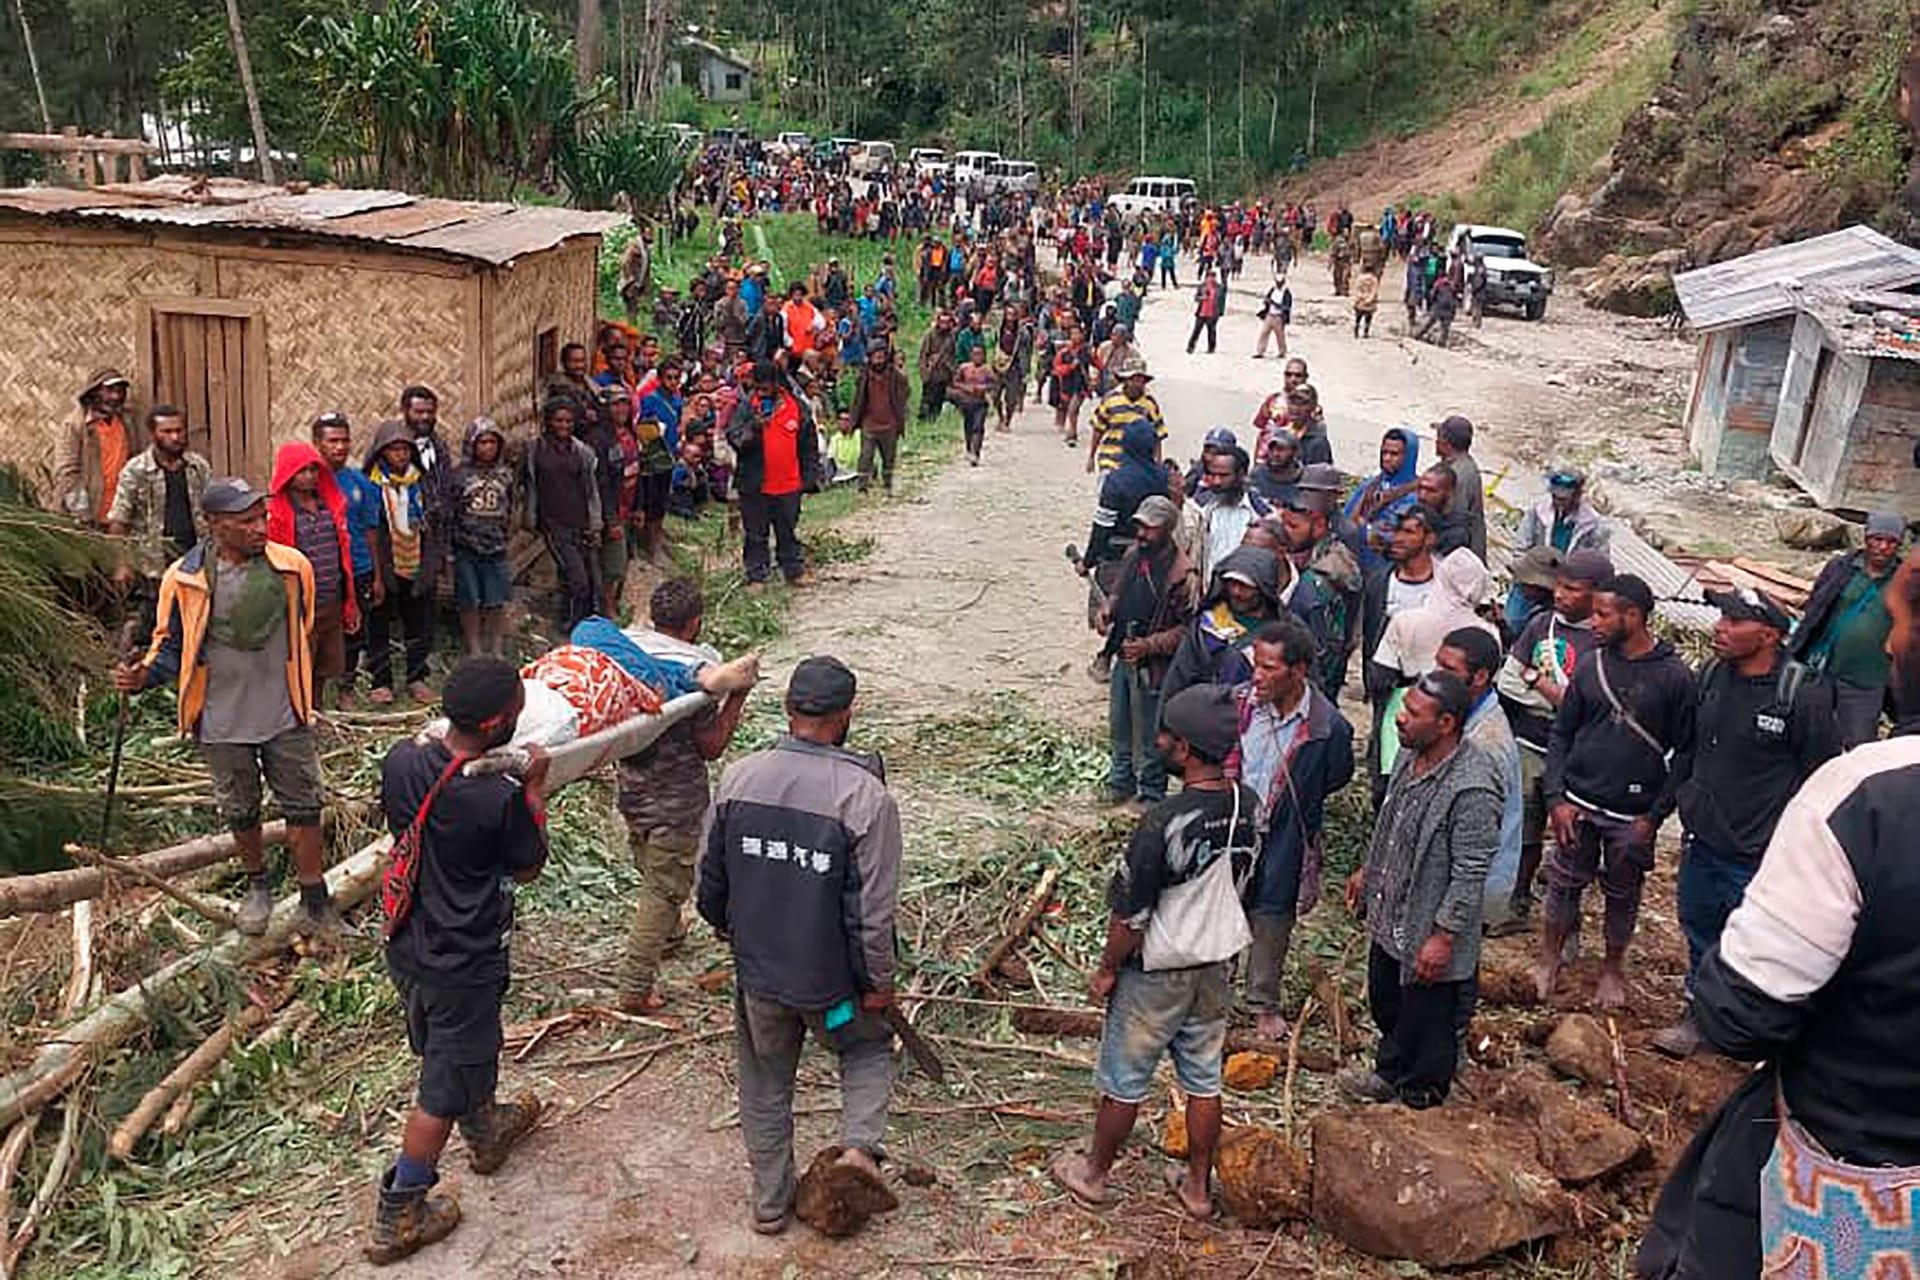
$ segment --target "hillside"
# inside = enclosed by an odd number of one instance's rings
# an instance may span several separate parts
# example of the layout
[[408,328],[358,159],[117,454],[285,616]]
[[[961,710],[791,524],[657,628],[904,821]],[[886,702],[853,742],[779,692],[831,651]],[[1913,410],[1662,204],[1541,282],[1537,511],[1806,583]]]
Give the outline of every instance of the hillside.
[[1672,272],[1860,221],[1912,237],[1920,206],[1907,183],[1915,148],[1896,101],[1903,67],[1920,46],[1906,0],[1698,0],[1679,6],[1628,1],[1602,6],[1534,48],[1472,103],[1420,130],[1380,139],[1322,164],[1281,187],[1281,195],[1347,205],[1370,216],[1389,203],[1415,203],[1451,217],[1505,223],[1541,235],[1543,252],[1592,302],[1644,316],[1670,308]]

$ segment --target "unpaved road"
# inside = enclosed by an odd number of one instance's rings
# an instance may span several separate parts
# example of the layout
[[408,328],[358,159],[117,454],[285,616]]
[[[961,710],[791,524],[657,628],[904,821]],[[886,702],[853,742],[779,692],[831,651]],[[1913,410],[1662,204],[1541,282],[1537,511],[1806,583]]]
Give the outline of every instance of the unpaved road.
[[[737,1129],[726,1127],[736,1100],[724,1057],[668,1055],[601,1107],[575,1112],[602,1084],[506,1064],[503,1088],[543,1082],[561,1115],[492,1180],[470,1175],[457,1141],[446,1162],[447,1184],[463,1198],[466,1220],[451,1238],[392,1271],[375,1271],[357,1258],[368,1202],[360,1191],[325,1242],[273,1263],[263,1274],[465,1280],[470,1277],[799,1277],[921,1273],[920,1259],[1005,1252],[994,1206],[946,1169],[940,1189],[904,1194],[904,1208],[850,1243],[831,1243],[800,1227],[772,1241],[747,1230],[746,1169]],[[841,532],[874,536],[876,551],[863,562],[832,567],[798,603],[790,635],[770,656],[776,690],[799,655],[833,651],[861,675],[863,713],[897,721],[946,716],[987,694],[1012,690],[1066,721],[1091,728],[1104,724],[1105,696],[1080,673],[1093,647],[1084,625],[1084,589],[1060,555],[1065,542],[1085,539],[1094,484],[1053,433],[1050,409],[1029,406],[1011,437],[990,432],[983,466],[957,461],[915,498],[873,505]],[[1352,341],[1317,260],[1297,274],[1294,352],[1306,358],[1326,401],[1336,453],[1345,470],[1364,471],[1384,427],[1465,412],[1483,426],[1489,478],[1505,454],[1539,455],[1536,433],[1594,397],[1548,380],[1654,349],[1668,371],[1690,358],[1680,344],[1627,339],[1612,321],[1568,310],[1543,326],[1497,317],[1459,351],[1441,352],[1397,339],[1397,313],[1384,309],[1371,342]],[[1169,456],[1190,458],[1211,425],[1245,426],[1260,398],[1279,384],[1279,361],[1251,359],[1256,324],[1248,291],[1266,283],[1258,265],[1235,293],[1217,355],[1184,355],[1190,305],[1185,293],[1152,294],[1140,334],[1170,426]],[[811,1052],[803,1065],[802,1102],[823,1112],[837,1100],[826,1064]],[[909,821],[909,857],[931,837],[916,815],[940,799],[917,794],[913,777],[896,775]],[[811,1113],[799,1121],[801,1159],[832,1138],[832,1115]],[[908,1076],[902,1101],[940,1102],[918,1076]],[[1290,1242],[1272,1260],[1301,1275],[1301,1247]],[[895,1155],[912,1157],[912,1141],[903,1137]],[[317,1205],[338,1202],[314,1187]],[[676,1009],[698,1016],[690,999]]]

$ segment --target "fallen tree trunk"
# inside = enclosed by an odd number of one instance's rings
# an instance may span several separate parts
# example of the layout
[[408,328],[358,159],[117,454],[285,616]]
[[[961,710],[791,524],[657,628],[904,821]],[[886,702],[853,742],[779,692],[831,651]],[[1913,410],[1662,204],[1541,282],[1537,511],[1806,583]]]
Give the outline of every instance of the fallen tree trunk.
[[1041,915],[1049,906],[1061,875],[1060,867],[1052,866],[1047,868],[1033,887],[1012,927],[992,945],[974,980],[978,986],[993,988],[996,971],[1026,940]]
[[[257,938],[234,934],[176,960],[112,996],[42,1046],[26,1067],[0,1080],[0,1128],[42,1108],[69,1089],[95,1061],[143,1030],[151,1022],[153,1009],[178,984],[217,965],[244,963],[276,954],[286,946],[300,914],[298,893],[280,901],[265,933]],[[328,872],[328,885],[334,900],[344,911],[374,894],[391,837],[383,835]]]
[[270,1011],[261,1005],[249,1005],[237,1018],[223,1023],[144,1096],[114,1131],[109,1142],[109,1153],[115,1160],[126,1161],[140,1140],[177,1098],[188,1095],[194,1086],[214,1069],[236,1040],[264,1022]]
[[[98,867],[80,867],[74,869],[0,878],[0,918],[58,910],[79,901],[98,897],[104,894],[109,874]],[[124,860],[132,866],[159,877],[170,878],[213,865],[236,855],[234,840],[230,832],[193,839]],[[262,830],[265,842],[284,843],[286,828],[282,820],[266,824]]]

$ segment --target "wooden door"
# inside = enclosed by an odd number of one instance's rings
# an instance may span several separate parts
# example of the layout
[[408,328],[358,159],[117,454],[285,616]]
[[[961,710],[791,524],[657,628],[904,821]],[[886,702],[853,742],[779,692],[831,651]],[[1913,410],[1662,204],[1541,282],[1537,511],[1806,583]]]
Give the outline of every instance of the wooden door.
[[246,305],[232,306],[210,299],[151,306],[150,359],[154,403],[175,405],[185,412],[191,448],[209,459],[215,476],[239,475],[263,486],[268,478],[271,453],[267,409],[261,390],[266,386],[261,321]]

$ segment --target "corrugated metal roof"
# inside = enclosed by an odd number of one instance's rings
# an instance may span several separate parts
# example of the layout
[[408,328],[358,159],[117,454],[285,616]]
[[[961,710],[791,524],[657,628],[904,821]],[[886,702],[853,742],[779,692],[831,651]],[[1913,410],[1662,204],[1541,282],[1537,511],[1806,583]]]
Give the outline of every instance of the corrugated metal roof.
[[67,221],[83,219],[135,224],[270,232],[308,238],[376,243],[400,250],[498,265],[551,248],[577,236],[598,235],[623,221],[622,215],[554,207],[448,200],[377,189],[316,188],[298,192],[239,180],[217,179],[203,183],[171,175],[140,183],[85,190],[53,188],[0,189],[0,217],[10,213]]
[[1844,293],[1833,290],[1804,290],[1799,298],[1800,310],[1818,322],[1839,350],[1852,354],[1920,362],[1920,296],[1879,292]]
[[1867,227],[1856,226],[1675,275],[1673,286],[1690,325],[1697,331],[1708,331],[1781,317],[1795,311],[1795,293],[1806,286],[1845,290],[1902,289],[1920,283],[1920,249],[1902,245]]

